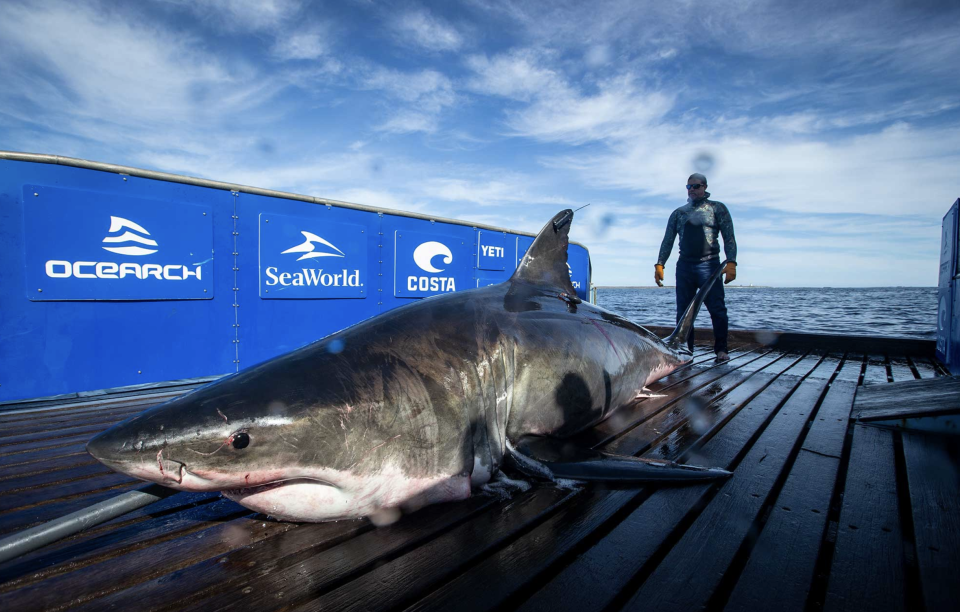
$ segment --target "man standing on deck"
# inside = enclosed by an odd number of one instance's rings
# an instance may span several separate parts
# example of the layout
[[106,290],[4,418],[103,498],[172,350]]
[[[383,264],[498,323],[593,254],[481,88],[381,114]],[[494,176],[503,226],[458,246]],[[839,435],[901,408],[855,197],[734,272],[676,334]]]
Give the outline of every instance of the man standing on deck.
[[[676,209],[670,216],[655,268],[655,281],[661,288],[664,277],[664,265],[671,253],[676,235],[680,237],[680,253],[677,265],[676,278],[677,323],[698,290],[719,267],[719,237],[722,236],[727,263],[724,270],[724,285],[736,279],[736,262],[737,250],[732,219],[727,208],[723,203],[709,200],[710,193],[706,192],[707,180],[703,174],[695,173],[690,176],[686,186],[688,197],[686,204]],[[714,349],[717,361],[729,360],[727,350],[728,320],[724,297],[723,285],[715,284],[704,301],[712,319],[715,341]],[[689,340],[689,349],[693,350],[693,333]]]

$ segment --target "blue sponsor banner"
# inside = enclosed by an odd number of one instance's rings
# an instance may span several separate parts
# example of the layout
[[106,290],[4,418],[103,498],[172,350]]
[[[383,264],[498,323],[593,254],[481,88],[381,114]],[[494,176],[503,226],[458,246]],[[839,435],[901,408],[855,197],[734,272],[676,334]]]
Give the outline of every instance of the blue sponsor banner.
[[567,265],[570,273],[571,282],[576,291],[577,295],[582,299],[586,300],[589,286],[589,257],[585,249],[571,244],[568,250],[568,261]]
[[516,260],[513,267],[516,268],[522,260],[527,251],[534,241],[534,237],[524,236],[516,236]]
[[481,270],[504,270],[507,262],[506,235],[502,232],[497,232],[486,230],[478,230],[477,261],[477,268]]
[[369,294],[368,282],[367,232],[363,225],[329,221],[313,216],[297,216],[261,213],[259,217],[259,295],[263,299],[365,298]]
[[22,187],[27,297],[34,301],[70,300],[164,300],[213,298],[213,212],[209,206],[167,200],[160,201],[111,193],[28,184]]
[[463,240],[452,235],[401,230],[396,230],[395,235],[395,253],[394,296],[399,297],[425,297],[470,288],[474,285],[473,264],[470,248],[474,245],[469,245]]
[[494,277],[484,276],[480,276],[476,281],[477,288],[485,287],[502,283],[509,279],[509,277],[505,278]]

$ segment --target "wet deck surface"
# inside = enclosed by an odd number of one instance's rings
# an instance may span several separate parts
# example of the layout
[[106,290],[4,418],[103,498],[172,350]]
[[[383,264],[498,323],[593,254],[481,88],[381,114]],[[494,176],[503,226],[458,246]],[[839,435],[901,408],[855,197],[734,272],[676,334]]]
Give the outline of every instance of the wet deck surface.
[[[479,495],[463,502],[431,506],[379,529],[364,520],[300,525],[273,521],[212,493],[182,493],[0,566],[0,609],[272,610],[471,609],[571,610],[810,609],[953,609],[960,597],[960,444],[957,437],[903,432],[850,420],[857,391],[867,386],[944,376],[940,367],[927,358],[836,353],[792,352],[746,345],[734,351],[730,362],[718,365],[702,347],[695,362],[652,386],[665,397],[643,399],[579,438],[582,442],[612,452],[667,458],[733,470],[734,478],[721,483],[671,488],[614,489],[587,485],[573,490],[542,484],[505,501]],[[99,465],[84,452],[85,441],[111,424],[183,391],[79,400],[32,412],[0,413],[0,537],[66,514],[142,484]]]

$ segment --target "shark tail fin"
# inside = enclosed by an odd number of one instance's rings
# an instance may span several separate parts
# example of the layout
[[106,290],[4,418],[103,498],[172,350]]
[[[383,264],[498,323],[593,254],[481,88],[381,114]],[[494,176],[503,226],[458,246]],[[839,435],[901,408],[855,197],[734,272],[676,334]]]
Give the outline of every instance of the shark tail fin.
[[665,344],[674,351],[682,355],[689,355],[688,338],[693,332],[694,322],[707,295],[723,271],[727,261],[725,260],[698,291],[696,295],[687,308],[673,333],[664,340]]

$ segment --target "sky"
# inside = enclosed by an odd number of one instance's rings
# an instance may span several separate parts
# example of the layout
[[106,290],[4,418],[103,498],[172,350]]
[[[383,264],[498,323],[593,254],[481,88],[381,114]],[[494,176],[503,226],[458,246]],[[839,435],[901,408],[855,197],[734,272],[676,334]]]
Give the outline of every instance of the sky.
[[[139,2],[2,0],[0,18],[0,149],[84,158],[536,232],[560,209],[591,205],[578,213],[570,236],[590,249],[595,285],[649,285],[668,216],[686,201],[685,179],[696,170],[707,175],[712,199],[726,203],[733,217],[739,250],[737,284],[777,286],[936,286],[942,217],[960,194],[960,3],[928,0],[878,0],[866,2],[516,1],[411,2],[260,0],[160,0]],[[672,283],[676,247],[665,272]]]

